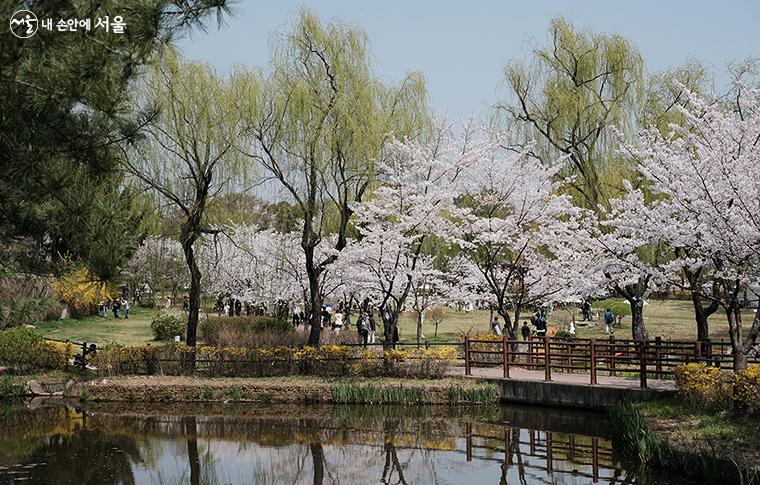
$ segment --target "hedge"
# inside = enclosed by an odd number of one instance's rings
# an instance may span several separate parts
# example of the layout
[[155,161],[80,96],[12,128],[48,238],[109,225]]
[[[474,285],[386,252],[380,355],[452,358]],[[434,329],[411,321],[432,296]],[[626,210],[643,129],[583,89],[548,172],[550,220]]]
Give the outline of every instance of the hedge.
[[27,328],[13,328],[0,331],[0,365],[9,367],[18,372],[25,372],[50,369],[65,369],[70,359],[73,355],[73,349],[71,344],[57,344],[47,341],[32,330]]
[[188,347],[178,344],[167,345],[126,347],[117,345],[106,346],[98,350],[93,362],[100,372],[110,375],[139,374],[154,374],[175,375],[193,372],[213,377],[251,377],[301,375],[336,376],[388,376],[414,378],[441,378],[456,356],[454,348],[416,349],[407,351],[393,350],[382,352],[347,346],[294,347],[224,348],[209,346]]

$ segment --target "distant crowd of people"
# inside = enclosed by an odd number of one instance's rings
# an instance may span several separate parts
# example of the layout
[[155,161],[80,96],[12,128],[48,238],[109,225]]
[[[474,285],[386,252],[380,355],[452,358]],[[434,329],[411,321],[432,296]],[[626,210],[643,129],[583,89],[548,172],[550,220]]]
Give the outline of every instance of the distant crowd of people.
[[[366,298],[360,303],[353,299],[351,304],[338,299],[337,303],[323,304],[318,312],[320,331],[328,330],[338,335],[347,329],[352,327],[352,316],[355,316],[354,326],[358,342],[364,344],[375,344],[378,326],[375,317],[377,311],[370,298]],[[262,302],[249,302],[238,299],[230,294],[218,294],[215,302],[214,310],[220,316],[273,316],[279,318],[290,318],[294,328],[310,331],[311,327],[311,316],[302,305],[297,303],[291,304],[283,300],[278,300],[274,304],[268,305]],[[393,336],[395,343],[399,340],[397,326]],[[386,314],[384,320],[390,320],[391,315]]]
[[[550,327],[547,322],[549,311],[549,307],[545,305],[541,305],[532,315],[530,321],[523,321],[520,330],[520,335],[524,341],[532,337],[546,337]],[[506,322],[501,326],[499,317],[495,316],[491,322],[490,327],[493,334],[500,336],[507,335],[511,338],[517,338],[517,335],[511,335],[512,330]],[[606,308],[603,318],[606,333],[611,336],[614,332],[615,314],[610,308]],[[581,305],[582,321],[591,321],[591,306],[588,300],[584,300]],[[570,324],[569,331],[570,335],[575,335],[575,324],[574,320]]]
[[[122,314],[124,319],[129,319],[130,302],[129,301],[129,292],[127,288],[123,286],[121,297],[110,298],[100,300],[98,307],[98,314],[107,319],[112,312],[114,319],[120,319]],[[133,303],[141,303],[141,294],[138,288],[133,294]]]
[[[274,316],[280,318],[287,318],[289,309],[289,303],[284,300],[277,300],[270,310],[266,304],[262,302],[250,302],[235,298],[230,293],[224,294],[219,293],[217,296],[214,307],[214,311],[220,316],[224,315],[231,316]],[[189,301],[186,296],[182,308],[189,307]]]

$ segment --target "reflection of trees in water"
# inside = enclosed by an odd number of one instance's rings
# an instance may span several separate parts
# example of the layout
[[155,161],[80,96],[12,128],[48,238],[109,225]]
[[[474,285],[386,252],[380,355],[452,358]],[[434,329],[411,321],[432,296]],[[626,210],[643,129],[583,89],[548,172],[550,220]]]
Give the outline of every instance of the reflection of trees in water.
[[404,469],[399,460],[398,455],[394,441],[396,432],[398,427],[398,420],[389,420],[384,423],[385,432],[383,449],[384,447],[385,461],[381,481],[382,483],[395,484],[401,484],[406,485],[407,483],[404,477]]
[[[125,436],[132,440],[132,452],[122,451],[120,455],[100,456],[100,461],[86,460],[93,467],[104,467],[114,459],[113,468],[126,477],[123,483],[134,483],[135,479],[130,473],[130,458],[148,465],[138,480],[163,484],[186,483],[193,485],[221,483],[302,484],[356,483],[379,480],[385,484],[430,483],[450,479],[452,471],[448,465],[436,471],[436,464],[460,463],[465,468],[491,467],[500,483],[506,484],[508,471],[513,483],[531,484],[539,475],[550,438],[535,443],[534,434],[516,427],[506,427],[498,418],[498,411],[480,409],[473,414],[447,409],[438,412],[417,408],[407,408],[407,415],[391,407],[386,414],[380,406],[370,406],[363,417],[341,407],[334,408],[331,415],[323,410],[293,409],[289,413],[250,408],[253,415],[240,414],[203,416],[157,414],[150,416],[107,414],[97,411],[87,417],[87,431],[75,434],[100,442],[113,436],[118,440]],[[560,455],[571,444],[559,435],[554,441],[555,460],[572,467],[573,457]],[[80,447],[79,456],[87,455],[86,446],[69,441],[60,443],[60,447]],[[573,442],[571,450],[589,449],[591,441]],[[128,450],[126,446],[106,444],[93,445],[93,450],[116,448]],[[51,465],[63,469],[75,467],[60,460]],[[46,411],[41,423],[49,424],[53,415]],[[59,421],[68,419],[66,413],[56,415]],[[136,441],[145,452],[137,453]],[[71,483],[89,483],[80,479]]]
[[99,429],[86,429],[70,436],[56,435],[48,437],[34,453],[24,458],[24,463],[46,463],[46,465],[32,468],[27,475],[31,483],[46,484],[71,484],[94,485],[121,483],[127,485],[135,484],[132,468],[132,462],[140,462],[140,451],[132,437],[121,435],[113,435]]

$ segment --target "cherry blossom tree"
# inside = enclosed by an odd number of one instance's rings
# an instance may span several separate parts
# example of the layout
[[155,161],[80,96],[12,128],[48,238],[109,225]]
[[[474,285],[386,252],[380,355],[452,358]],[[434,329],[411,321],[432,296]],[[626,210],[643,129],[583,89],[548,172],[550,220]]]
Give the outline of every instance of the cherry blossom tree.
[[[455,139],[449,126],[441,125],[430,143],[394,141],[390,146],[391,154],[387,159],[378,162],[377,167],[381,185],[374,191],[371,198],[353,206],[361,238],[342,251],[337,264],[340,272],[352,275],[347,279],[361,291],[370,293],[378,302],[383,325],[385,344],[391,346],[397,333],[398,318],[405,307],[408,297],[417,290],[421,291],[434,273],[433,260],[426,247],[433,238],[444,240],[454,233],[454,220],[459,209],[455,203],[457,192],[456,180],[465,166],[473,162],[472,131],[466,127],[460,137]],[[423,332],[418,328],[418,337]]]
[[445,273],[432,267],[432,264],[422,265],[429,269],[417,272],[416,284],[413,284],[410,289],[411,308],[416,318],[417,326],[416,339],[418,344],[425,339],[424,330],[424,325],[427,313],[433,308],[445,304],[448,300],[448,292],[449,286]]
[[746,338],[742,337],[741,307],[741,293],[746,286],[758,282],[760,274],[760,91],[738,86],[735,111],[722,111],[717,103],[692,95],[688,109],[681,108],[685,122],[672,126],[672,134],[665,136],[654,130],[644,132],[638,145],[625,145],[624,150],[637,162],[639,170],[651,187],[652,192],[662,198],[654,207],[649,217],[657,222],[650,228],[659,239],[677,250],[670,268],[711,272],[714,284],[710,292],[701,295],[718,303],[726,313],[736,369],[747,366],[744,355],[755,342],[760,328],[760,313],[756,316]]
[[[205,280],[205,290],[209,293],[228,293],[233,297],[242,301],[269,304],[277,301],[304,304],[306,312],[310,311],[308,304],[309,281],[305,269],[305,256],[300,247],[300,235],[295,233],[282,233],[272,229],[262,230],[254,226],[242,225],[230,227],[213,240],[209,240],[204,243],[201,254],[201,265]],[[320,292],[323,300],[343,287],[343,283],[332,270],[328,269],[320,275]],[[317,257],[328,257],[329,252],[333,251],[334,240],[329,236],[316,249]]]
[[172,297],[173,303],[176,303],[177,290],[189,283],[189,275],[182,247],[179,241],[170,238],[156,237],[149,237],[143,241],[134,254],[125,269],[128,279],[137,285],[148,285],[151,290],[151,298],[155,298],[155,293],[165,287],[165,283],[168,282]]
[[460,248],[481,281],[479,286],[487,287],[492,296],[493,308],[503,318],[511,338],[516,338],[520,313],[528,307],[544,302],[566,300],[576,293],[581,293],[593,278],[585,278],[585,267],[577,263],[582,252],[574,250],[579,210],[572,205],[569,197],[557,194],[563,183],[555,177],[561,164],[557,163],[549,168],[530,156],[530,146],[518,154],[503,149],[503,135],[483,134],[475,151],[477,162],[470,165],[462,178],[460,203],[468,212],[457,221]]
[[600,207],[598,212],[586,211],[581,227],[585,229],[584,242],[590,258],[591,270],[604,276],[603,284],[619,296],[625,298],[631,307],[632,335],[634,340],[642,341],[650,339],[644,320],[644,302],[653,291],[667,287],[672,270],[670,266],[672,259],[672,251],[668,245],[664,244],[652,230],[652,217],[655,215],[642,190],[633,188],[630,182],[626,180],[623,185],[627,191],[623,197],[609,201],[610,209]]

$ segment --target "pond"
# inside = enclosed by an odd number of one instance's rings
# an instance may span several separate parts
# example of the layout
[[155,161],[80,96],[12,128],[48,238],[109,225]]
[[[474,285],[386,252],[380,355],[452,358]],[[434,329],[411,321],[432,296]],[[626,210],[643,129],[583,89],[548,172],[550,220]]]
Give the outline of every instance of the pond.
[[0,405],[0,483],[81,484],[423,484],[560,484],[615,483],[686,484],[681,478],[643,469],[617,451],[606,415],[555,409],[514,406],[454,407],[409,406],[229,405],[85,404],[49,401]]

